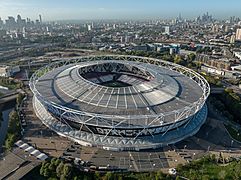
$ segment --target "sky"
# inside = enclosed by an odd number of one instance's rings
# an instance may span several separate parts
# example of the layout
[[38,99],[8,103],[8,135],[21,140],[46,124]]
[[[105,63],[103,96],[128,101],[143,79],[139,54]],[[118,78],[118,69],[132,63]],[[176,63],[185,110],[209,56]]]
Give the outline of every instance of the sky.
[[93,19],[151,19],[155,18],[162,19],[168,19],[177,17],[180,12],[183,18],[194,18],[208,11],[211,14],[216,18],[228,18],[233,15],[241,17],[241,0],[0,0],[0,17],[5,20],[8,16],[12,16],[16,17],[18,13],[24,18],[29,17],[34,20],[37,19],[39,14],[41,14],[44,21],[61,20],[70,20]]

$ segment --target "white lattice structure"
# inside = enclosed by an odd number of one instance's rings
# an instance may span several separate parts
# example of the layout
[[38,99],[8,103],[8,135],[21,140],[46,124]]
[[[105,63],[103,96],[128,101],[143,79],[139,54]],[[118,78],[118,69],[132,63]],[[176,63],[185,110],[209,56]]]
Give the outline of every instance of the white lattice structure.
[[[37,115],[45,125],[52,129],[61,135],[72,139],[86,146],[96,146],[112,150],[136,150],[161,147],[181,140],[196,133],[204,122],[207,115],[207,110],[205,102],[210,92],[210,87],[206,80],[199,74],[185,67],[168,62],[156,59],[132,56],[126,56],[111,55],[107,56],[91,56],[60,60],[40,69],[33,74],[30,81],[30,87],[34,95],[33,104]],[[122,82],[128,85],[118,87],[111,87],[100,83],[112,82],[113,80]]]

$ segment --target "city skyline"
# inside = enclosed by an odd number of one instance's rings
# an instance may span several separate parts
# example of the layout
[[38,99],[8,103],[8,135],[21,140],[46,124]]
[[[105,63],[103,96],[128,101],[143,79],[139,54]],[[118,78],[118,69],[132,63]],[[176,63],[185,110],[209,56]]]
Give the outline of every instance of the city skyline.
[[151,3],[143,0],[137,1],[138,0],[129,1],[125,0],[120,2],[114,2],[109,0],[105,0],[100,2],[96,0],[87,1],[73,1],[70,3],[66,0],[58,1],[54,0],[50,1],[45,0],[41,1],[33,0],[34,1],[24,0],[19,1],[13,0],[0,0],[0,18],[5,19],[9,16],[15,16],[20,13],[24,17],[29,17],[34,20],[38,19],[38,15],[42,13],[44,21],[65,20],[99,19],[153,19],[157,18],[164,19],[168,19],[175,18],[180,12],[185,19],[193,18],[201,15],[206,12],[208,12],[218,19],[226,19],[232,16],[236,16],[240,17],[239,8],[241,5],[241,1],[235,0],[229,2],[222,0],[220,1],[216,0],[210,1],[206,0],[198,2],[189,0],[182,1],[174,0],[171,4],[165,1],[159,1],[155,0]]

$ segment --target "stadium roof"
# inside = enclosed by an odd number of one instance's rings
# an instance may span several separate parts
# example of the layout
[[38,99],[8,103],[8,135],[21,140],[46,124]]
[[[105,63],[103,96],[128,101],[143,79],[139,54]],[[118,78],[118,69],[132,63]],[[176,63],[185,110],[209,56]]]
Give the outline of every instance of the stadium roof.
[[[202,90],[196,82],[186,76],[163,67],[136,62],[128,62],[133,66],[137,66],[151,72],[154,78],[148,81],[140,82],[133,82],[134,85],[125,87],[116,88],[99,85],[97,81],[99,79],[93,80],[87,80],[80,75],[79,71],[84,66],[90,66],[94,64],[100,64],[99,60],[98,62],[86,62],[59,67],[47,73],[38,80],[36,87],[42,96],[52,102],[77,110],[102,114],[119,115],[131,115],[138,114],[143,115],[164,113],[167,112],[180,109],[197,101],[203,94]],[[118,78],[125,82],[136,80],[134,78],[130,78],[130,76],[123,75]],[[110,78],[111,75],[107,75],[101,80]]]

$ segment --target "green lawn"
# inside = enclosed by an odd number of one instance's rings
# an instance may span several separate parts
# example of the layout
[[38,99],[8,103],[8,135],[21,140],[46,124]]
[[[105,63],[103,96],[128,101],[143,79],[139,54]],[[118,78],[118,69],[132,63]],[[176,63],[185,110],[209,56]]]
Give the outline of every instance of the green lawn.
[[228,180],[236,179],[240,179],[241,177],[241,170],[240,172],[241,165],[241,161],[238,162],[234,161],[224,166],[221,164],[217,163],[215,159],[211,159],[206,157],[205,158],[195,161],[194,161],[189,164],[183,166],[179,166],[177,169],[178,174],[189,179],[195,179],[199,180],[206,179],[230,179]]
[[240,142],[241,142],[241,131],[238,131],[231,126],[232,125],[226,125],[225,123],[225,128],[227,129],[229,133],[232,137],[234,139]]

